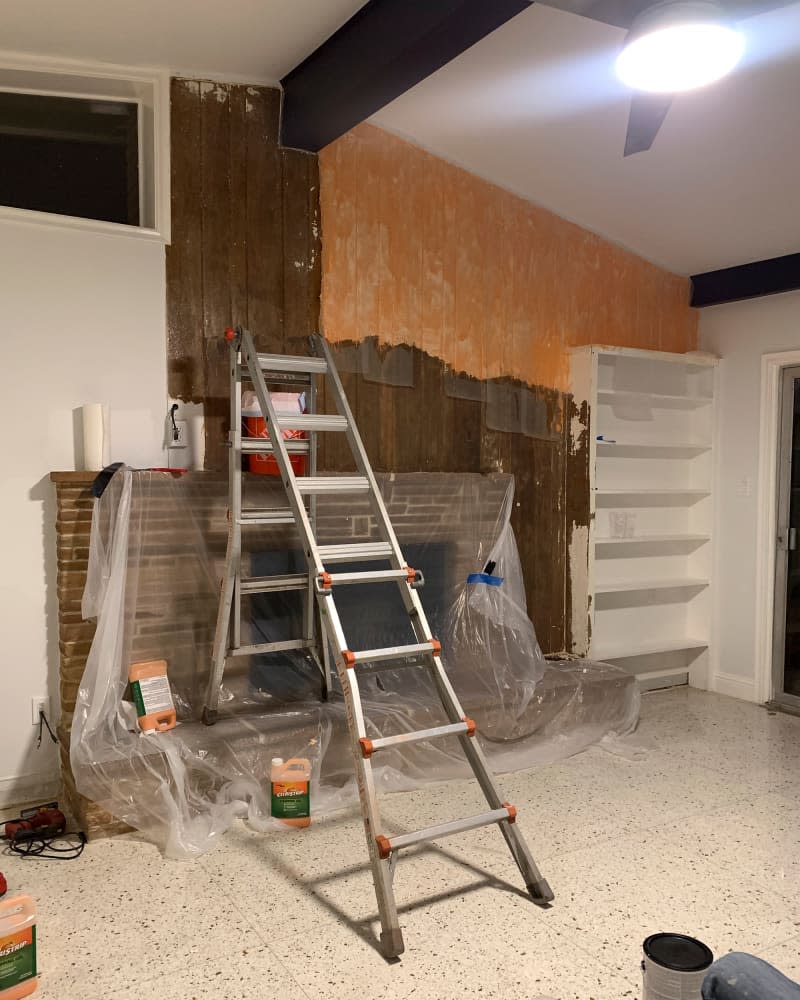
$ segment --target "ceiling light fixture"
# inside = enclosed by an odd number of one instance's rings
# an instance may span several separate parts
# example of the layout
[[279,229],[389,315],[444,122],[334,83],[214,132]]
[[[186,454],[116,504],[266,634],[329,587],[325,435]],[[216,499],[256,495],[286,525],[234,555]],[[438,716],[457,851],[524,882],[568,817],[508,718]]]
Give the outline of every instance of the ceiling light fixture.
[[684,2],[670,0],[643,11],[634,21],[626,38],[625,45],[616,62],[616,72],[622,82],[634,89],[651,92],[674,93],[698,88],[721,78],[731,71],[739,61],[744,49],[744,36],[731,24],[718,4],[701,0]]

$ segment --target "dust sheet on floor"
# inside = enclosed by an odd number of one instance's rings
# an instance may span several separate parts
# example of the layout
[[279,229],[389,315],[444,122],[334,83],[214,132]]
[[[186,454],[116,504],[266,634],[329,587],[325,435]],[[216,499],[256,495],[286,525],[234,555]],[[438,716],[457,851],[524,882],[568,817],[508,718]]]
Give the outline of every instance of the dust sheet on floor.
[[[297,650],[232,658],[225,670],[218,723],[208,728],[200,720],[209,673],[226,538],[227,484],[207,474],[174,475],[123,468],[113,477],[94,510],[83,616],[97,618],[97,629],[79,693],[72,729],[71,761],[79,791],[154,841],[169,857],[203,854],[240,815],[258,829],[279,825],[270,817],[270,766],[273,758],[306,758],[312,763],[311,808],[318,815],[350,805],[357,797],[344,704],[336,687],[323,701],[321,672],[310,650]],[[543,656],[526,608],[522,571],[510,521],[514,490],[513,476],[420,473],[379,475],[380,489],[408,563],[424,574],[423,604],[442,646],[445,665],[494,771],[505,772],[562,759],[598,742],[611,743],[634,730],[640,697],[633,676],[614,666],[583,660],[549,661]],[[443,725],[440,703],[427,672],[402,665],[364,675],[361,688],[368,731],[376,736]],[[374,773],[379,793],[403,791],[470,774],[454,736],[441,741],[392,747],[382,755]],[[365,605],[357,587],[347,587],[337,601],[345,631],[355,648],[370,649],[407,643],[408,620],[395,593]],[[128,685],[130,665],[165,658],[179,725],[169,731],[142,735]],[[302,595],[296,592],[252,595],[242,642],[280,641],[302,635]],[[254,526],[247,536],[249,571],[253,576],[305,572],[305,558],[292,527]],[[369,541],[376,527],[368,505],[331,496],[319,498],[318,533],[321,542]],[[264,508],[286,506],[281,483],[266,477],[250,477],[251,501]]]

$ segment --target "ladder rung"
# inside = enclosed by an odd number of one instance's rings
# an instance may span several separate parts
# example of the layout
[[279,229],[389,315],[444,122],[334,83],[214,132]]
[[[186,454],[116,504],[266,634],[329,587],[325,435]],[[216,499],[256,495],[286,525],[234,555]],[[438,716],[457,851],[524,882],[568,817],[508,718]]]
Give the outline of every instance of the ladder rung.
[[418,731],[414,731],[372,740],[365,738],[359,739],[362,749],[362,753],[365,758],[369,758],[374,752],[394,746],[411,744],[433,739],[441,738],[451,735],[473,735],[475,731],[474,721],[466,719],[458,723],[445,725]]
[[514,807],[509,805],[505,805],[498,809],[442,824],[425,828],[418,831],[389,838],[382,836],[376,837],[381,857],[386,858],[394,851],[433,840],[442,839],[457,833],[477,828],[506,820],[514,821],[516,814]]
[[263,653],[305,649],[310,647],[312,644],[308,639],[300,639],[245,645],[228,649],[228,656],[242,656]]
[[[305,388],[311,385],[312,375],[308,373],[296,372],[298,373],[273,371],[263,373],[265,384],[282,386],[295,388],[299,386]],[[255,384],[249,370],[247,365],[241,364],[238,368],[240,382],[248,381]]]
[[296,477],[296,485],[301,494],[363,493],[369,491],[369,482],[366,477],[336,477],[332,476],[312,477]]
[[294,414],[279,412],[277,416],[277,423],[281,429],[289,429],[315,431],[345,431],[349,425],[345,416],[324,414]]
[[[242,452],[246,454],[259,453],[271,453],[274,447],[268,438],[242,438],[241,445]],[[309,441],[306,439],[289,439],[284,441],[284,445],[288,453],[293,454],[306,454],[309,450]]]
[[275,525],[294,524],[295,520],[294,515],[290,508],[253,508],[241,510],[239,520],[239,524]]
[[312,374],[325,374],[328,369],[327,362],[322,358],[313,357],[276,355],[257,353],[258,363],[264,373],[277,372],[283,372]]
[[393,554],[392,546],[386,542],[372,542],[368,543],[359,543],[318,546],[318,554],[323,564],[329,563],[366,560],[373,560],[390,558]]
[[338,573],[328,574],[326,581],[327,586],[391,582],[403,580],[414,580],[409,575],[409,568],[399,569],[368,571],[360,571],[348,573]]
[[355,652],[348,650],[343,651],[343,657],[349,668],[358,664],[406,658],[421,655],[441,655],[441,645],[436,639],[431,642],[419,643],[406,645],[372,649]]
[[308,574],[291,574],[291,575],[244,578],[240,581],[240,592],[244,595],[248,595],[274,592],[304,590],[308,587],[309,579]]

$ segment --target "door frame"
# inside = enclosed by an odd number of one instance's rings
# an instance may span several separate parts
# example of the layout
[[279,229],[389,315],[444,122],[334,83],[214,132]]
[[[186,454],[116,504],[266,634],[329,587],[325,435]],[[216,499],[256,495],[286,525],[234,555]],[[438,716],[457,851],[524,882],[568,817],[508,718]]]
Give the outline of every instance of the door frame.
[[782,379],[784,369],[800,365],[800,350],[763,354],[761,361],[760,425],[759,440],[757,525],[756,532],[755,653],[755,695],[758,703],[770,702],[774,696],[773,665],[777,520],[778,516],[778,452],[780,440]]

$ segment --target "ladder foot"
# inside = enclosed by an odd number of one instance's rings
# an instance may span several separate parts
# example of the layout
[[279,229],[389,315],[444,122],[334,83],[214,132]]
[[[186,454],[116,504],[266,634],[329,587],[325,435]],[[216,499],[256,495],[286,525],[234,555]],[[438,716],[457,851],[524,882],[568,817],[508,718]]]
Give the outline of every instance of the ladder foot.
[[545,905],[549,903],[554,899],[554,895],[548,883],[544,878],[538,881],[527,885],[526,887],[533,901],[538,905]]
[[215,724],[218,718],[218,711],[215,709],[211,709],[206,706],[203,709],[201,718],[204,725],[211,726]]
[[384,956],[389,959],[398,957],[403,953],[405,949],[401,930],[399,928],[388,931],[381,931],[380,938],[381,949]]

